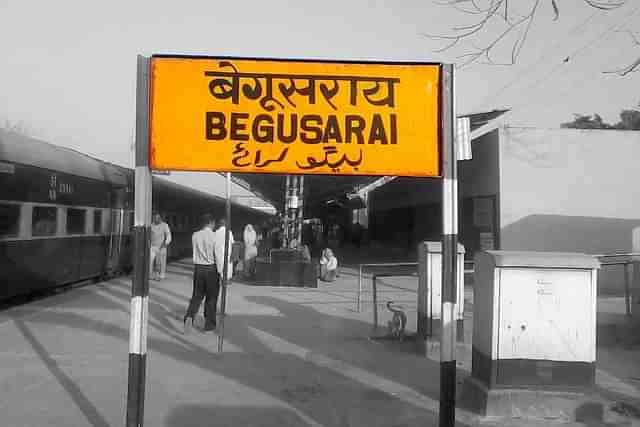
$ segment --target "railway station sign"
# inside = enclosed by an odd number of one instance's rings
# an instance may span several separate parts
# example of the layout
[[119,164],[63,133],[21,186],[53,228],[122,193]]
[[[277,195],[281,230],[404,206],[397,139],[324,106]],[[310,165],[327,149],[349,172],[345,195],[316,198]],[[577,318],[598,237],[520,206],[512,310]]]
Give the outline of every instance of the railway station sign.
[[150,167],[155,170],[208,171],[221,172],[350,175],[441,176],[441,130],[440,117],[441,65],[429,63],[390,63],[189,57],[159,55],[150,59]]

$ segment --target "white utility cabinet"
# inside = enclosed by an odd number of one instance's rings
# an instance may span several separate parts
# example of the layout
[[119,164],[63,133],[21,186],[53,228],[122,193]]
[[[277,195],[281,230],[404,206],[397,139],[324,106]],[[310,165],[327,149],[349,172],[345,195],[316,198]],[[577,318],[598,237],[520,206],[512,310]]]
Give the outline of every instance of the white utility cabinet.
[[486,251],[476,254],[475,261],[473,342],[472,351],[472,376],[490,388],[522,388],[538,387],[568,389],[590,387],[595,382],[597,271],[600,265],[596,258],[590,255],[574,253],[496,251]]

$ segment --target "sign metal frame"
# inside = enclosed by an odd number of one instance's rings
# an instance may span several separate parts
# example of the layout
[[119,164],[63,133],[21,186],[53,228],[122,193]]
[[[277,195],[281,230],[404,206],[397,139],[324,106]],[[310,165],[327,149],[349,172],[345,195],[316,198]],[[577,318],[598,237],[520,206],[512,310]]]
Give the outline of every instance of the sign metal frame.
[[[150,84],[151,90],[150,115],[150,166],[155,169],[181,171],[208,172],[385,176],[442,177],[442,135],[438,125],[441,100],[442,64],[433,62],[262,58],[251,57],[155,54],[151,56]],[[311,164],[304,168],[297,162],[312,156],[316,162],[322,153],[321,146],[325,151],[335,147],[341,152],[324,152],[326,156],[359,163],[348,173],[343,173],[351,165],[321,167],[319,171]],[[317,141],[305,141],[305,119],[309,119],[308,126],[313,128],[309,135],[319,131]],[[265,143],[257,134],[263,126],[270,128],[271,140]],[[180,125],[170,127],[158,125],[162,119],[174,120]],[[294,140],[278,140],[281,125],[283,134],[289,131]],[[381,99],[369,99],[385,89],[383,82],[388,82],[386,96]],[[254,107],[258,100],[272,102],[269,109]],[[384,137],[375,142],[370,138],[376,128]],[[327,94],[326,81],[333,81],[335,92]],[[309,86],[305,88],[298,87],[294,81],[305,80]],[[417,93],[422,90],[430,95],[425,102]],[[339,80],[350,81],[349,89],[337,84]],[[282,75],[282,67],[288,64],[294,69]],[[399,157],[404,160],[397,162],[403,170],[388,160]],[[286,93],[282,81],[287,81],[292,92]],[[423,74],[417,74],[412,67],[424,67]],[[202,82],[195,80],[202,73],[207,76]],[[234,123],[238,123],[237,140],[234,136]],[[367,87],[366,82],[376,84],[375,88]],[[181,142],[180,149],[175,149],[178,138]],[[358,123],[365,127],[355,132]],[[252,84],[258,91],[250,94]],[[210,123],[216,135],[210,135]],[[242,66],[255,68],[241,71]],[[299,102],[300,97],[311,103]],[[314,115],[320,122],[311,121]],[[209,114],[217,116],[209,121]],[[256,156],[254,165],[250,159]],[[267,82],[264,90],[262,81]]]

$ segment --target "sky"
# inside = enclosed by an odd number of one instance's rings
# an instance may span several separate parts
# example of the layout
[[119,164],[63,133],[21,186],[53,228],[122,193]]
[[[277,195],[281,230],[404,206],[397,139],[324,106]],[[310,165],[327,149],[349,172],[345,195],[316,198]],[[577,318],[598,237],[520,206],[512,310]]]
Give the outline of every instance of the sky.
[[[430,0],[381,0],[267,1],[146,1],[68,1],[0,0],[0,107],[0,122],[21,123],[34,137],[128,167],[134,166],[132,146],[135,122],[136,55],[168,53],[266,57],[453,62],[470,48],[436,52],[444,43],[427,36],[449,34],[452,27],[476,19]],[[610,12],[600,12],[586,6],[583,0],[565,0],[560,3],[560,18],[554,21],[550,1],[543,3],[515,66],[472,64],[456,71],[456,106],[458,114],[512,107],[511,125],[554,127],[572,119],[574,113],[599,114],[608,122],[617,122],[619,111],[640,104],[640,71],[624,77],[603,73],[623,66],[640,56],[640,46],[634,48],[631,38],[623,30],[640,31],[640,1],[628,0],[626,6]],[[170,180],[223,195],[224,179],[214,174],[172,173]],[[247,194],[234,187],[233,194]]]

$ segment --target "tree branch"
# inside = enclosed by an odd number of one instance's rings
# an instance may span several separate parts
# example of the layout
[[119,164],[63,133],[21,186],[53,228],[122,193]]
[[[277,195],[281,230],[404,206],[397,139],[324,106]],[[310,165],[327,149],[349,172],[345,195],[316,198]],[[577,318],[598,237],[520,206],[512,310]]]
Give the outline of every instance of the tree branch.
[[640,70],[640,57],[633,62],[629,65],[625,67],[618,69],[609,71],[605,71],[602,73],[607,74],[617,74],[623,77],[629,74],[630,73],[635,72]]
[[621,31],[617,31],[620,32],[629,34],[632,39],[633,44],[639,46],[640,46],[640,33],[637,35],[633,32],[630,30],[625,30]]
[[627,0],[584,0],[586,4],[594,8],[605,10],[612,10],[621,6],[625,4]]
[[[633,72],[640,70],[640,57],[635,60],[635,61],[628,65],[622,68],[617,69],[603,72],[605,74],[617,74],[623,77]],[[618,32],[625,33],[629,34],[632,39],[633,44],[636,46],[640,46],[640,33],[637,35],[630,30],[625,30],[621,31],[616,31]]]
[[[493,65],[498,63],[491,58],[493,51],[512,34],[517,34],[511,49],[511,66],[516,62],[523,48],[528,37],[536,15],[542,2],[546,1],[553,9],[554,21],[558,20],[560,12],[558,0],[535,0],[530,2],[525,9],[525,14],[520,14],[509,4],[509,0],[489,0],[481,5],[479,0],[448,0],[435,3],[446,6],[450,6],[466,14],[481,17],[477,22],[467,25],[453,27],[451,35],[424,35],[429,38],[449,41],[446,45],[436,50],[436,52],[445,52],[464,41],[471,40],[479,36],[482,30],[488,29],[495,17],[506,24],[506,28],[490,41],[480,48],[475,49],[458,57],[463,61],[461,66],[465,66],[483,58]],[[601,10],[612,10],[622,6],[629,0],[582,0],[589,7]],[[640,37],[629,31],[635,43],[640,45]],[[522,0],[515,4],[523,4]],[[639,67],[634,63],[633,68]],[[626,69],[614,71],[619,72]]]

